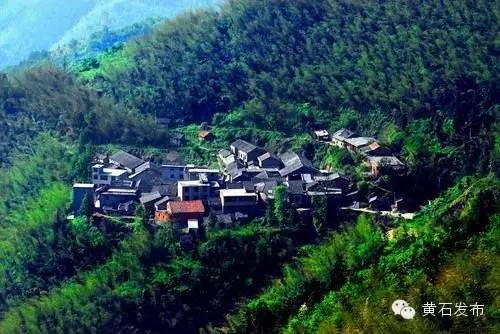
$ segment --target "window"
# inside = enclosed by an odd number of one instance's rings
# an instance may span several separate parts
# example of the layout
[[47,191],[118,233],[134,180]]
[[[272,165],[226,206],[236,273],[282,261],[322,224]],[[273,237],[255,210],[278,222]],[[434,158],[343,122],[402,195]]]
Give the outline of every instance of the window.
[[96,180],[97,180],[99,176],[97,175],[99,174],[93,174],[92,178]]
[[100,180],[108,180],[108,179],[107,175],[101,175],[100,178]]

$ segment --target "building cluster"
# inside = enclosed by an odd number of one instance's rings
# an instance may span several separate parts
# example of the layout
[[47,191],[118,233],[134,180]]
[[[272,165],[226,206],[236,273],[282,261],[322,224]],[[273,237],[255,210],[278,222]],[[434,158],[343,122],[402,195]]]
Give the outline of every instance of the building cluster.
[[351,200],[355,194],[348,178],[340,174],[321,171],[314,167],[310,160],[294,152],[288,152],[278,155],[238,138],[228,149],[221,150],[218,154],[219,168],[215,169],[191,165],[162,165],[147,161],[121,150],[110,156],[98,156],[92,166],[92,175],[91,182],[86,184],[73,184],[73,211],[78,212],[87,198],[92,203],[94,215],[133,217],[138,207],[142,207],[147,215],[158,224],[170,222],[180,229],[189,231],[198,229],[203,222],[214,219],[223,224],[228,224],[237,220],[263,215],[268,204],[273,200],[276,187],[281,186],[285,187],[290,205],[300,212],[309,212],[313,206],[315,198],[319,196],[326,196],[330,202],[342,205]]
[[362,156],[365,164],[370,169],[369,176],[377,177],[383,174],[397,174],[403,172],[406,166],[393,154],[390,149],[381,145],[377,139],[370,137],[365,137],[359,136],[355,133],[347,129],[343,128],[330,135],[327,130],[319,130],[314,132],[314,136],[317,140],[330,143],[332,145],[346,149]]

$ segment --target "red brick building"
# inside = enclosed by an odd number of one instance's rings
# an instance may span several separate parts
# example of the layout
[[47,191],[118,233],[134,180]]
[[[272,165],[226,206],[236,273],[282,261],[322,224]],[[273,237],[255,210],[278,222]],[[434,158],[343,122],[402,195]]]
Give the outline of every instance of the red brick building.
[[200,200],[194,200],[190,201],[172,201],[167,203],[166,210],[155,210],[155,220],[161,222],[169,221],[178,222],[185,222],[190,219],[198,219],[202,218],[205,214],[205,208],[203,202]]

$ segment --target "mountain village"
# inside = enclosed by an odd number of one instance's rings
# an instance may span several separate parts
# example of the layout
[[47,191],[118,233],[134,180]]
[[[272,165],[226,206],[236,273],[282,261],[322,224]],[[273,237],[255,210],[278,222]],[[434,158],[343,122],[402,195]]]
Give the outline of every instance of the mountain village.
[[[329,209],[343,209],[364,210],[374,213],[381,212],[401,213],[405,211],[404,199],[393,196],[360,198],[356,187],[346,175],[316,168],[310,160],[300,154],[290,151],[280,154],[276,154],[242,139],[237,139],[226,149],[220,150],[217,155],[219,168],[215,169],[187,164],[156,164],[120,150],[109,156],[97,154],[93,162],[91,183],[74,183],[72,210],[75,214],[82,211],[82,206],[90,204],[92,214],[96,217],[117,217],[133,219],[139,206],[152,223],[159,224],[172,223],[175,229],[189,235],[197,232],[212,220],[228,226],[237,221],[244,221],[265,215],[267,206],[273,201],[275,189],[280,186],[285,188],[287,201],[302,220],[311,221],[315,200],[319,197],[326,198]],[[366,177],[375,178],[388,173],[401,174],[406,167],[400,160],[374,138],[360,137],[346,129],[341,129],[330,135],[325,129],[313,132],[314,139],[327,145],[334,145],[362,156],[368,170]],[[199,140],[207,140],[211,133],[205,130],[200,130]]]

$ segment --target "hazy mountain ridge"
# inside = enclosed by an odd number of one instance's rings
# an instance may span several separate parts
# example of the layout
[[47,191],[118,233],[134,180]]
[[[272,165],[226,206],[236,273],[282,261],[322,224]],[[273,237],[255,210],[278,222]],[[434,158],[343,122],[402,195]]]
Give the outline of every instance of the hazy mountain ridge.
[[170,0],[166,1],[152,0],[86,0],[72,1],[70,6],[65,0],[28,0],[23,2],[10,0],[0,1],[0,60],[0,68],[18,63],[34,52],[56,48],[75,40],[88,39],[93,33],[108,28],[112,30],[117,30],[151,18],[163,18],[173,16],[183,11],[216,5],[220,0]]
[[52,46],[52,49],[70,42],[73,40],[78,40],[89,37],[91,32],[109,27],[112,31],[150,18],[161,17],[170,17],[187,10],[195,10],[202,7],[215,5],[221,1],[215,0],[169,0],[165,1],[153,0],[114,0],[108,1],[102,0],[97,3],[95,7],[85,15]]

